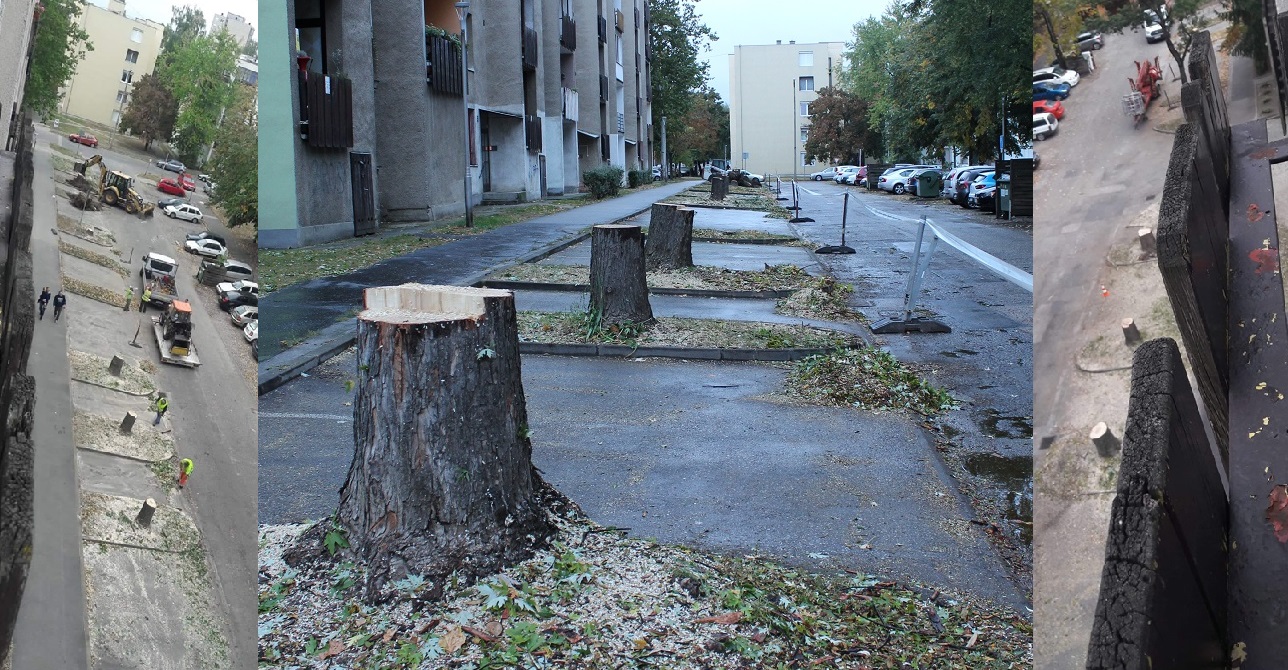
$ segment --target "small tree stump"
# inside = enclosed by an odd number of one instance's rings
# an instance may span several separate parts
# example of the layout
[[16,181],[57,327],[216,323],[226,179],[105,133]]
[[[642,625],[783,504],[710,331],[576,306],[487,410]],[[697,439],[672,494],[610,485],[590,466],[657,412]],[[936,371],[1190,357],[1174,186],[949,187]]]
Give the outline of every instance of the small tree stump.
[[144,502],[136,518],[136,522],[145,527],[149,527],[158,505],[154,499],[148,497]]
[[665,269],[670,270],[690,267],[694,265],[692,257],[692,233],[695,210],[674,204],[654,203],[651,208],[649,232],[645,240],[645,256],[646,270]]
[[533,466],[521,374],[514,296],[506,290],[408,284],[365,289],[365,309],[357,318],[358,379],[354,409],[354,456],[341,495],[337,516],[352,550],[368,561],[373,571],[366,595],[374,597],[386,581],[411,574],[441,577],[456,571],[471,576],[485,575],[525,558],[553,532],[540,505],[543,482]]
[[710,199],[716,201],[721,201],[727,196],[729,187],[729,178],[727,174],[720,176],[711,177],[711,194]]
[[136,416],[134,412],[127,412],[120,425],[120,432],[123,434],[130,434],[136,419]]
[[620,225],[596,225],[592,231],[592,252],[590,272],[590,311],[600,319],[601,325],[648,324],[655,322],[649,301],[644,255],[644,244],[640,226]]
[[122,369],[124,362],[123,358],[115,354],[109,364],[109,372],[115,376],[120,377],[122,373]]
[[1138,240],[1141,250],[1142,258],[1147,258],[1155,256],[1157,252],[1156,239],[1153,230],[1149,228],[1140,228],[1138,231]]
[[1121,325],[1125,340],[1127,345],[1135,344],[1141,340],[1141,336],[1137,326],[1135,324],[1133,319],[1129,318],[1122,319]]
[[1095,445],[1099,453],[1103,457],[1109,457],[1117,453],[1120,448],[1120,444],[1119,440],[1110,430],[1105,422],[1100,422],[1094,426],[1090,434],[1090,438]]

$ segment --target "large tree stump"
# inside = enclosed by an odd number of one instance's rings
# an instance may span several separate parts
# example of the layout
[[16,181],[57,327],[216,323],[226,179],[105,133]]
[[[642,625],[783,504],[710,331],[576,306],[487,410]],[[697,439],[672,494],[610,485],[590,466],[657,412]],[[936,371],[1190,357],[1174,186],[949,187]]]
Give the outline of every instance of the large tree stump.
[[592,252],[590,274],[590,309],[604,327],[627,324],[648,324],[655,321],[649,303],[644,254],[644,242],[640,227],[631,225],[597,225],[592,230]]
[[665,269],[670,270],[690,267],[694,265],[692,257],[692,233],[695,210],[678,205],[663,203],[654,203],[651,209],[649,231],[645,241],[645,256],[646,270]]
[[354,413],[355,454],[342,493],[337,515],[352,550],[366,560],[372,572],[367,597],[375,597],[385,582],[411,574],[441,577],[456,571],[473,576],[487,574],[526,558],[553,533],[538,496],[544,485],[533,466],[521,374],[514,296],[506,290],[408,284],[365,289],[365,310],[358,315],[357,350],[358,379]]
[[713,176],[711,179],[711,193],[710,200],[721,201],[727,196],[729,187],[729,178],[727,174],[720,176]]

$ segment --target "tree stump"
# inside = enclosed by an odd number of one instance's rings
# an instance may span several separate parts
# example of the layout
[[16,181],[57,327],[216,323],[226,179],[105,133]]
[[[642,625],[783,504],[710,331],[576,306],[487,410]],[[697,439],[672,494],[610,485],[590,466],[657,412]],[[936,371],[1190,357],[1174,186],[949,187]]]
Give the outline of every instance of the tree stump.
[[366,596],[375,597],[385,582],[411,574],[441,577],[456,571],[473,576],[487,574],[526,558],[553,533],[538,496],[544,484],[532,464],[521,375],[514,296],[506,290],[409,284],[365,289],[365,309],[357,318],[358,383],[354,407],[355,454],[342,491],[336,519],[346,531],[350,549],[368,562],[372,576]]
[[132,428],[136,420],[136,416],[134,412],[127,412],[120,425],[120,433],[129,435],[132,432]]
[[694,265],[692,257],[692,233],[695,210],[674,204],[654,203],[651,209],[649,232],[645,240],[645,256],[646,270],[665,269],[670,270],[690,267]]
[[1153,230],[1149,228],[1140,228],[1138,231],[1138,239],[1141,250],[1142,259],[1155,256],[1157,252],[1157,245],[1155,236]]
[[1133,319],[1129,318],[1124,318],[1121,322],[1122,330],[1124,335],[1125,341],[1128,345],[1135,344],[1141,340],[1140,332]]
[[120,378],[124,362],[123,358],[118,355],[114,355],[109,364],[109,373]]
[[157,506],[156,500],[148,497],[144,502],[139,512],[136,517],[136,522],[143,527],[149,527],[154,516]]
[[710,199],[716,201],[721,201],[728,195],[729,182],[729,178],[727,174],[722,176],[713,176],[711,179],[711,194]]
[[1114,455],[1120,448],[1120,443],[1118,438],[1112,433],[1104,422],[1100,422],[1094,426],[1090,434],[1090,438],[1102,457],[1109,457]]
[[655,322],[649,303],[644,254],[644,242],[640,227],[631,225],[598,225],[592,229],[592,252],[590,272],[590,309],[603,327],[627,324],[649,324]]

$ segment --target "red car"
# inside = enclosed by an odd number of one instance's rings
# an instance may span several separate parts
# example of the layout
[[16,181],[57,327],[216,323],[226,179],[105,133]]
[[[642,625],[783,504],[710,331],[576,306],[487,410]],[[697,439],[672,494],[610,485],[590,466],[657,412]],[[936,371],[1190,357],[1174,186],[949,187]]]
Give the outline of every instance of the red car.
[[172,195],[185,196],[185,189],[174,179],[169,178],[165,178],[158,181],[157,186],[158,190]]
[[99,143],[95,136],[83,133],[68,135],[71,142],[80,144],[91,147],[97,147]]
[[1064,119],[1065,110],[1061,102],[1050,100],[1033,101],[1033,114],[1046,113],[1051,113],[1057,120]]
[[196,188],[194,179],[186,173],[181,173],[178,177],[178,182],[184,190],[191,191],[195,191]]

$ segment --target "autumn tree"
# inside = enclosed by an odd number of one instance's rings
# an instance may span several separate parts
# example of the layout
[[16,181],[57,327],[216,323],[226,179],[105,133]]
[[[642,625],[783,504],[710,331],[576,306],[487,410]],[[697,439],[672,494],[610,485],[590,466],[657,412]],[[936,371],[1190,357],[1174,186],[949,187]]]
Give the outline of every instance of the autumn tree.
[[83,10],[84,0],[46,0],[37,20],[37,29],[33,43],[30,70],[25,86],[23,104],[28,110],[45,118],[51,116],[56,112],[62,89],[73,75],[79,62],[94,47],[88,40],[88,35],[80,26],[78,19]]
[[1074,39],[1083,28],[1083,19],[1078,11],[1077,0],[1034,0],[1033,5],[1034,35],[1034,53],[1037,54],[1049,47],[1059,67],[1068,67],[1064,56],[1075,46]]
[[158,72],[164,84],[173,94],[179,109],[175,124],[174,145],[179,154],[187,160],[194,160],[214,138],[221,116],[233,101],[235,68],[238,49],[236,41],[224,31],[214,35],[202,35],[180,46],[171,54],[168,64]]
[[178,110],[177,102],[156,73],[149,73],[134,83],[128,105],[120,120],[120,130],[143,138],[146,151],[156,139],[168,140],[173,133]]
[[172,6],[172,19],[165,29],[160,47],[160,54],[157,64],[157,69],[163,69],[171,64],[175,55],[187,45],[195,40],[204,33],[206,24],[203,12],[195,6],[190,5]]
[[1153,12],[1163,30],[1164,41],[1176,64],[1182,83],[1189,81],[1185,66],[1185,59],[1189,51],[1193,35],[1203,30],[1208,21],[1200,14],[1201,0],[1177,0],[1171,4],[1164,0],[1140,0],[1125,4],[1114,14],[1087,19],[1088,27],[1106,32],[1119,33],[1129,29],[1135,30],[1153,21],[1147,12]]
[[817,91],[817,98],[810,104],[811,122],[807,140],[803,147],[808,162],[819,160],[831,163],[849,162],[861,151],[868,155],[880,155],[880,134],[870,131],[867,103],[856,96],[836,87],[825,87]]
[[729,143],[730,128],[729,109],[714,90],[704,87],[701,91],[690,94],[689,109],[683,116],[675,120],[668,120],[668,147],[671,153],[671,160],[684,163],[692,163],[723,155],[725,148]]
[[254,87],[238,84],[234,94],[234,101],[229,107],[222,124],[215,137],[212,160],[207,169],[217,186],[210,200],[224,211],[230,225],[257,224],[258,214],[258,139]]
[[1231,50],[1232,54],[1253,58],[1257,73],[1263,73],[1271,67],[1263,20],[1261,0],[1229,0],[1226,10],[1219,14],[1220,18],[1231,23],[1231,27],[1227,32],[1221,48]]
[[652,111],[655,140],[660,144],[661,134],[661,117],[667,117],[669,124],[685,116],[693,102],[693,94],[705,89],[709,66],[700,58],[700,54],[710,49],[710,42],[718,39],[717,35],[703,23],[695,8],[697,0],[653,0],[649,5],[651,21],[649,28],[649,37],[652,48],[651,82],[652,86]]

